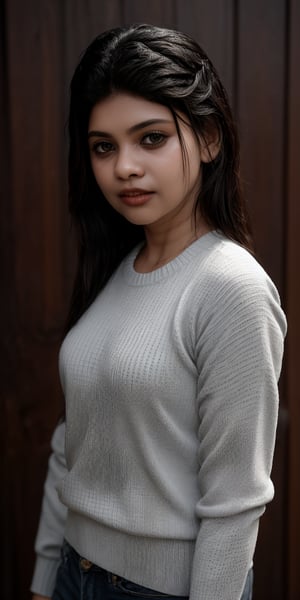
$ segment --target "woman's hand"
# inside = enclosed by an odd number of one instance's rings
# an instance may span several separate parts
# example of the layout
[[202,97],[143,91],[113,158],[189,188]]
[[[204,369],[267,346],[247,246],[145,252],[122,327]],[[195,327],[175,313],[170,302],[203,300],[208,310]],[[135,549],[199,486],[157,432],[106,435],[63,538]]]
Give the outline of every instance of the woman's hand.
[[51,600],[50,598],[45,596],[35,594],[32,596],[32,600]]

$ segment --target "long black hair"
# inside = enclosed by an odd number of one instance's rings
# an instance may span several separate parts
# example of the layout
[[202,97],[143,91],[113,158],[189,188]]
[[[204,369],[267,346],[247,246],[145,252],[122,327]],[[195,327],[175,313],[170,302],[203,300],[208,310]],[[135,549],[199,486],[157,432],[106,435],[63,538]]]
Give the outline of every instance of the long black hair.
[[87,136],[90,113],[95,104],[116,91],[124,91],[168,107],[172,112],[181,142],[178,112],[185,115],[196,133],[205,138],[205,132],[213,126],[219,135],[220,149],[216,158],[210,162],[202,164],[202,185],[197,202],[202,216],[209,226],[222,232],[251,251],[252,242],[248,216],[241,191],[239,173],[239,143],[226,92],[213,65],[205,53],[193,39],[180,32],[148,25],[133,25],[125,28],[119,27],[103,33],[92,42],[83,55],[76,69],[72,80],[69,119],[69,189],[70,211],[77,227],[79,251],[78,266],[67,325],[67,329],[73,325],[95,298],[122,259],[136,244],[144,239],[143,227],[131,224],[110,206],[97,185],[91,168]]

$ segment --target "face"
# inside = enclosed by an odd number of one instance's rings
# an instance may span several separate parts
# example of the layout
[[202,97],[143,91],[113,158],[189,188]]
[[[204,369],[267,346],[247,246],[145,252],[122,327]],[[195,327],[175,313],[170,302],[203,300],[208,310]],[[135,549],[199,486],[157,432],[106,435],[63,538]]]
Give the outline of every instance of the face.
[[200,186],[201,166],[201,147],[192,129],[186,124],[178,121],[186,149],[187,162],[184,169],[182,150],[172,113],[167,107],[127,93],[116,93],[101,101],[95,105],[90,115],[88,136],[92,169],[96,180],[104,195],[112,207],[132,223],[149,227],[160,225],[172,226],[179,220],[191,216]]

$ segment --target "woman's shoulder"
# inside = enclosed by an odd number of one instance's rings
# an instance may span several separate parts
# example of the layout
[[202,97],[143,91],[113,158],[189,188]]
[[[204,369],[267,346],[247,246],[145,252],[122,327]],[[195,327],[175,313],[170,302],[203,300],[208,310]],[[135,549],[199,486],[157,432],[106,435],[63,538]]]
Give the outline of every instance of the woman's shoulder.
[[225,267],[228,265],[235,270],[248,270],[251,272],[259,272],[257,273],[265,272],[255,256],[248,250],[237,242],[214,230],[211,234],[211,238],[212,242],[208,254],[209,262],[208,260],[208,265],[216,268],[221,267]]
[[276,289],[275,285],[266,271],[256,258],[246,249],[236,242],[227,238],[223,235],[213,231],[212,238],[212,242],[208,250],[206,258],[199,267],[196,264],[195,273],[195,281],[201,278],[201,285],[205,285],[211,290],[217,291],[226,288],[241,290],[250,286],[260,287],[268,289]]
[[246,318],[252,314],[258,316],[267,312],[275,314],[281,321],[285,321],[281,306],[280,296],[275,284],[262,266],[250,252],[235,242],[215,232],[211,237],[204,260],[195,263],[193,274],[190,281],[190,287],[187,291],[191,314],[202,318],[211,318],[214,314],[223,315],[224,320],[229,316],[233,318],[242,313]]
[[237,339],[242,346],[255,338],[254,332],[262,338],[271,336],[275,346],[280,350],[287,328],[285,315],[282,309],[279,294],[274,283],[264,269],[252,254],[238,244],[216,233],[202,264],[196,265],[194,278],[189,291],[189,317],[188,322],[190,339],[196,348],[205,348],[208,344],[214,346],[223,340],[227,340],[231,344]]

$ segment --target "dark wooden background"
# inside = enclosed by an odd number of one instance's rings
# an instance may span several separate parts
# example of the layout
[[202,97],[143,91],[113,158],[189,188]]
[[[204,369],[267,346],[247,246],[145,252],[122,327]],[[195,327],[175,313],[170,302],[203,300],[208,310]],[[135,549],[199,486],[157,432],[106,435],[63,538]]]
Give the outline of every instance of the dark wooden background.
[[1,271],[1,427],[0,501],[1,537],[1,599],[6,600],[27,600],[33,562],[33,541],[36,530],[51,433],[63,405],[57,371],[57,356],[74,270],[74,253],[67,208],[66,163],[67,142],[65,130],[69,80],[80,53],[97,33],[116,25],[133,22],[149,22],[181,29],[191,34],[201,43],[215,63],[228,89],[241,134],[243,178],[253,217],[258,257],[278,286],[289,321],[284,370],[281,382],[281,407],[273,475],[276,487],[276,497],[262,520],[255,562],[255,600],[300,600],[300,526],[300,416],[298,387],[300,363],[300,281],[299,274],[300,252],[300,172],[299,155],[300,133],[300,1],[291,0],[131,0],[0,0],[0,147],[1,191],[0,227]]

